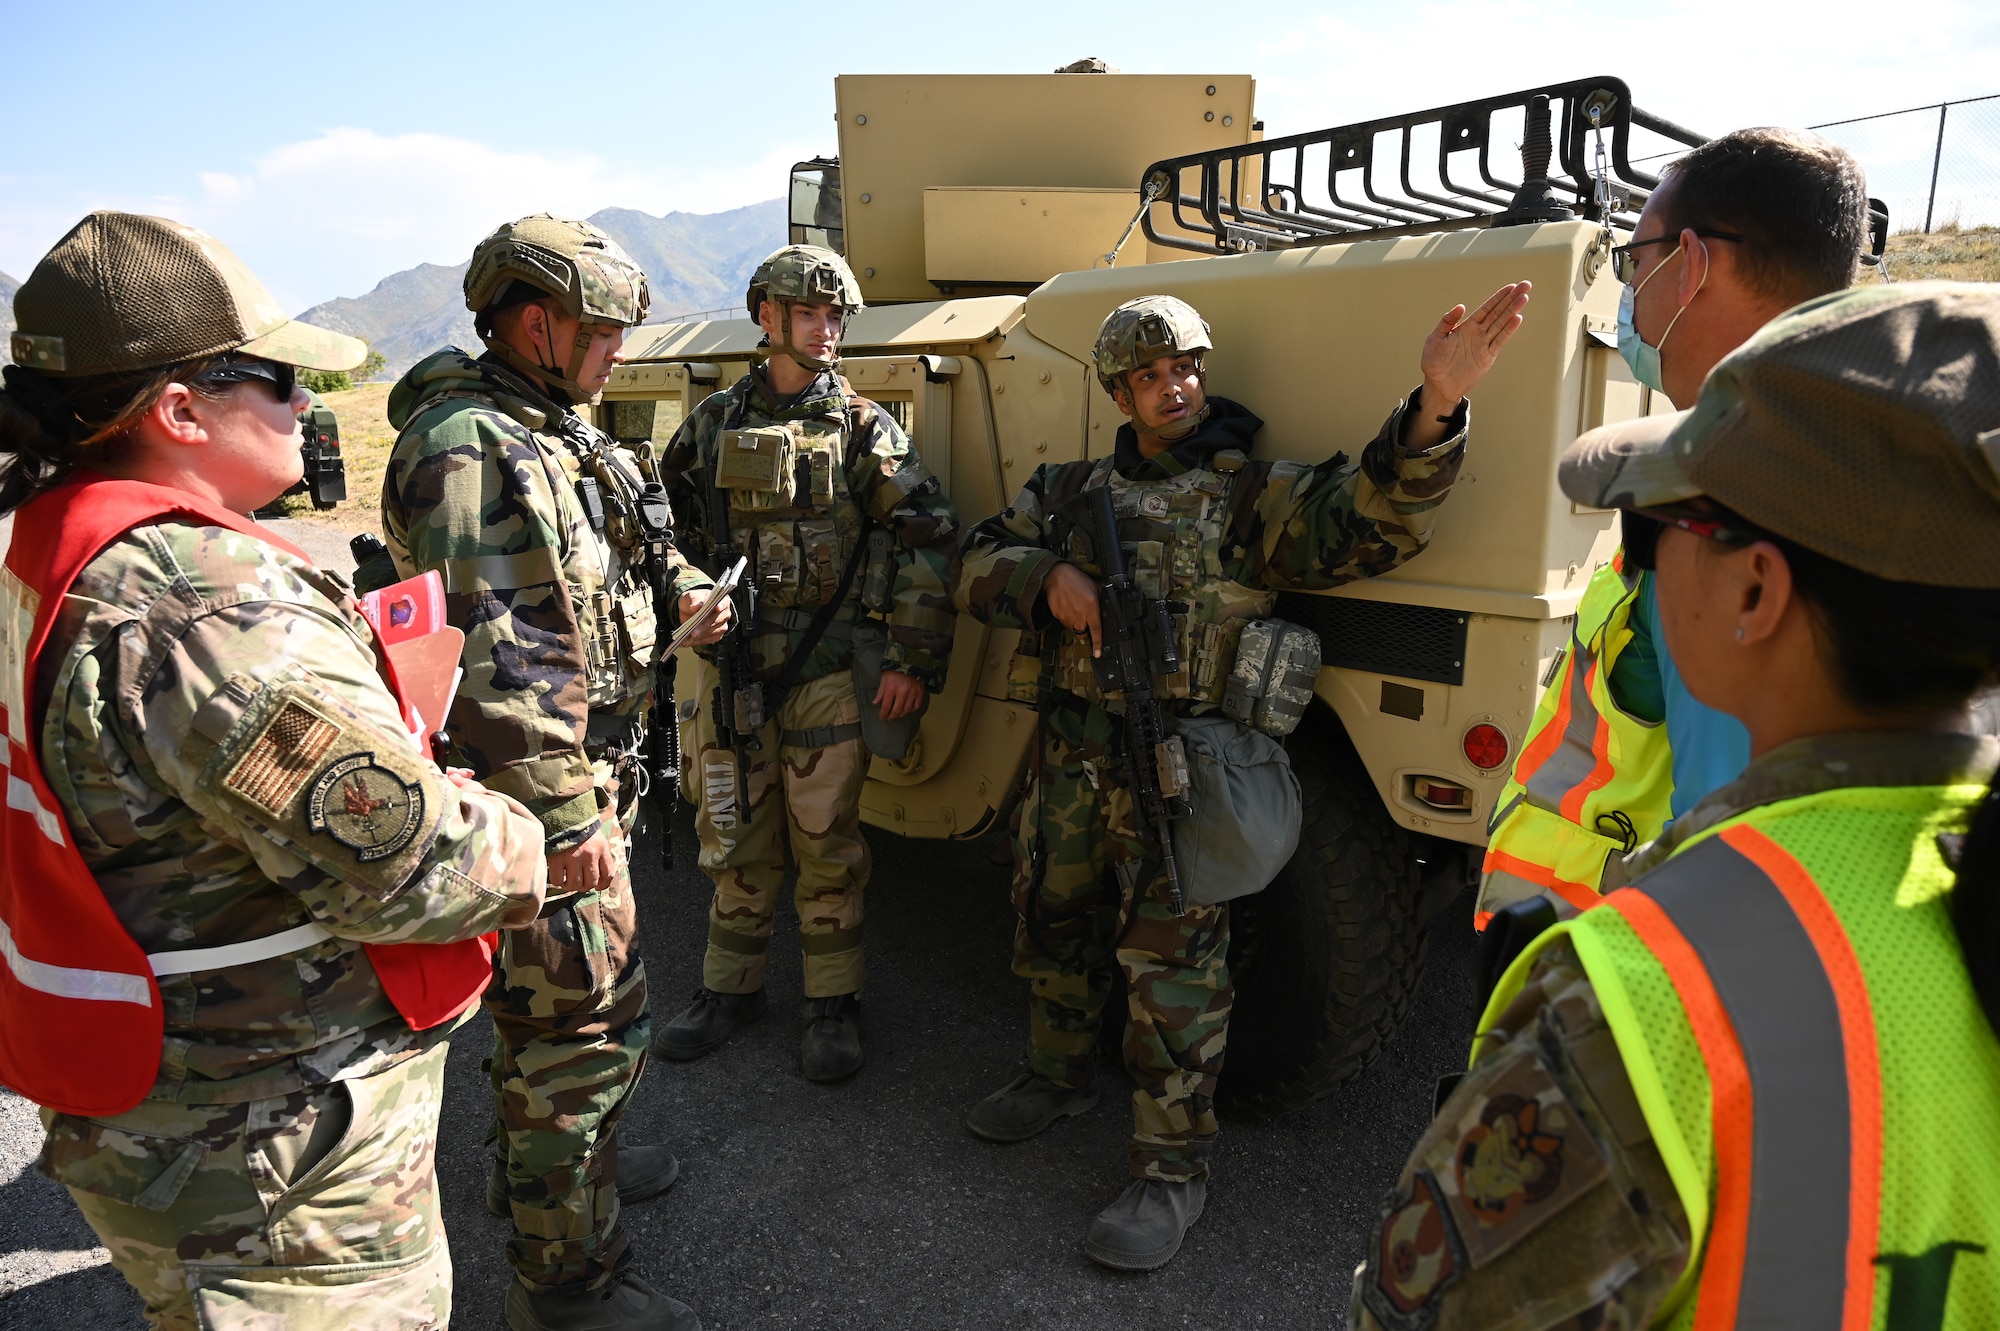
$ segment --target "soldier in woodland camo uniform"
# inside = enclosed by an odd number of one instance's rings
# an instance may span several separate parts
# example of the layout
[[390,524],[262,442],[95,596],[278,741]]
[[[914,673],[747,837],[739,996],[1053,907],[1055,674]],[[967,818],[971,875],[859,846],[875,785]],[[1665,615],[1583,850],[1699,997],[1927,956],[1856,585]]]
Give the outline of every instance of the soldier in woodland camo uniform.
[[[793,245],[770,256],[754,275],[746,302],[771,335],[771,357],[727,390],[705,399],[676,433],[663,460],[684,542],[714,574],[743,554],[757,595],[757,624],[747,627],[750,672],[766,691],[790,668],[793,687],[779,706],[766,701],[766,722],[747,758],[748,811],[741,810],[734,751],[719,741],[710,698],[699,699],[695,776],[704,793],[697,814],[701,867],[716,882],[702,986],[691,1006],[663,1029],[660,1050],[671,1058],[696,1058],[719,1046],[736,1026],[764,1012],[765,957],[788,848],[799,869],[794,894],[803,936],[807,1025],[802,1044],[802,1071],[817,1081],[851,1074],[862,1061],[856,1004],[863,981],[862,899],[871,864],[859,821],[859,798],[868,763],[853,672],[857,635],[885,634],[882,699],[903,688],[912,707],[943,684],[954,624],[948,580],[956,513],[896,422],[878,405],[855,394],[834,368],[844,318],[863,302],[845,262],[826,249]],[[798,461],[777,492],[728,489],[729,549],[714,548],[714,467],[725,437],[762,429],[783,430],[795,441]],[[816,613],[837,604],[817,642],[806,645]]]
[[[596,431],[575,410],[600,388],[625,327],[642,322],[649,301],[644,275],[609,237],[588,224],[538,215],[501,227],[477,248],[464,285],[489,351],[477,359],[451,347],[416,364],[391,392],[388,416],[401,432],[383,481],[383,532],[401,575],[436,569],[444,581],[450,622],[465,629],[464,677],[446,727],[456,754],[485,783],[516,796],[541,819],[550,860],[551,900],[540,922],[507,940],[486,1002],[495,1019],[496,1161],[488,1208],[514,1219],[508,1317],[515,1327],[554,1325],[604,1292],[619,1326],[688,1325],[693,1315],[625,1273],[627,1238],[617,1221],[618,1205],[658,1193],[672,1183],[679,1167],[664,1147],[620,1147],[613,1136],[644,1063],[651,1029],[626,846],[636,814],[638,747],[653,685],[658,619],[651,580],[660,560],[677,597],[709,585],[667,544],[665,499],[642,460]],[[562,881],[586,857],[602,854],[600,878]]]
[[1129,1188],[1091,1224],[1085,1251],[1104,1266],[1149,1270],[1171,1259],[1202,1207],[1216,1129],[1213,1106],[1232,998],[1227,903],[1171,909],[1162,876],[1135,882],[1159,862],[1136,832],[1119,700],[1100,693],[1091,667],[1092,641],[1102,643],[1086,492],[1108,485],[1135,581],[1173,610],[1182,672],[1155,682],[1170,715],[1215,713],[1245,624],[1269,616],[1279,590],[1320,590],[1388,571],[1420,553],[1462,462],[1470,406],[1464,398],[1518,322],[1527,284],[1503,288],[1472,317],[1454,309],[1425,343],[1425,384],[1398,405],[1355,463],[1339,452],[1317,465],[1249,458],[1261,420],[1238,403],[1207,395],[1201,367],[1210,332],[1195,310],[1171,296],[1144,297],[1113,310],[1100,331],[1095,354],[1099,380],[1127,415],[1110,458],[1038,467],[1009,508],[968,532],[955,582],[957,606],[994,626],[1024,629],[1015,675],[1017,690],[1040,703],[1043,737],[1017,839],[1015,971],[1032,985],[1028,1070],[973,1108],[967,1126],[988,1140],[1019,1141],[1096,1103],[1090,1083],[1096,1037],[1116,964],[1128,985],[1127,1067],[1136,1083]]
[[[361,944],[445,943],[532,921],[544,882],[538,824],[513,798],[447,776],[418,752],[378,667],[376,642],[343,579],[254,536],[178,516],[133,527],[89,562],[71,588],[39,661],[40,757],[74,845],[134,941],[155,955],[232,946],[252,959],[176,971],[154,958],[166,1014],[158,1082],[134,1110],[105,1118],[43,1112],[49,1135],[38,1168],[66,1186],[161,1329],[446,1327],[450,1315],[450,1268],[432,1167],[449,1022],[416,1032],[393,1005]],[[213,506],[247,512],[299,475],[290,362],[336,369],[360,360],[359,343],[285,320],[253,276],[211,236],[159,219],[101,212],[67,235],[20,291],[16,359],[59,348],[68,374],[9,366],[0,404],[0,510],[86,461],[146,481],[145,458],[167,448]],[[350,825],[315,820],[309,797],[330,773],[355,772],[357,756],[377,791],[400,782],[415,834],[377,856]],[[209,440],[159,443],[166,393]],[[286,745],[287,724],[314,712],[313,745]],[[9,614],[7,652],[18,668],[24,646]],[[291,471],[254,494],[266,462]],[[261,436],[243,429],[258,411],[274,413]],[[238,781],[257,759],[259,786]]]

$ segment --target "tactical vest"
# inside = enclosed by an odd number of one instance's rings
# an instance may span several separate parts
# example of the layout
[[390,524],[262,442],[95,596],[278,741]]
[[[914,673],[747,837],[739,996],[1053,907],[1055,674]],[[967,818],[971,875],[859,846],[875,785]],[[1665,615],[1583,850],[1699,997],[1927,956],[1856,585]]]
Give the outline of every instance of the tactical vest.
[[1503,978],[1481,1024],[1485,1030],[1520,990],[1534,954],[1566,935],[1594,984],[1633,1088],[1691,1223],[1693,1262],[1669,1302],[1673,1326],[1925,1331],[1993,1326],[2000,1317],[2000,1207],[1992,1195],[1993,1162],[2000,1159],[2000,1046],[1970,986],[1949,916],[1954,874],[1939,852],[1938,832],[1964,828],[1983,786],[1845,787],[1758,807],[1700,835],[1634,884],[1542,936]]
[[[1278,593],[1250,588],[1225,575],[1221,562],[1236,480],[1242,473],[1197,468],[1169,478],[1128,479],[1117,474],[1110,457],[1095,461],[1075,495],[1101,485],[1110,487],[1129,570],[1144,595],[1170,603],[1181,671],[1155,680],[1160,698],[1221,704],[1245,626],[1272,614]],[[1055,684],[1060,688],[1095,703],[1104,699],[1097,685],[1088,642],[1079,635],[1058,633],[1054,650]],[[1103,575],[1103,566],[1092,549],[1088,525],[1062,516],[1072,496],[1051,495],[1057,552],[1095,578]]]
[[[163,1043],[164,1007],[156,976],[210,970],[268,959],[313,946],[330,936],[312,922],[265,938],[188,951],[146,954],[125,929],[78,851],[41,769],[39,728],[32,703],[39,658],[70,587],[95,556],[134,527],[178,515],[244,533],[310,563],[308,556],[254,523],[175,489],[82,476],[37,496],[20,508],[0,583],[0,742],[10,795],[0,815],[0,1080],[39,1104],[67,1113],[94,1116],[121,1114],[141,1102],[157,1080]],[[414,1030],[446,1023],[472,1005],[489,982],[495,934],[451,944],[362,945],[385,993]],[[377,653],[387,684],[402,702],[392,663]]]
[[1634,636],[1629,621],[1640,591],[1638,573],[1625,574],[1623,549],[1590,579],[1579,605],[1570,641],[1554,678],[1545,690],[1494,817],[1474,925],[1482,930],[1493,912],[1516,901],[1544,895],[1564,918],[1597,903],[1612,859],[1658,837],[1671,816],[1672,767],[1666,726],[1637,719],[1618,706],[1609,683],[1616,662]]
[[[565,584],[582,634],[588,680],[588,705],[592,711],[610,710],[651,690],[658,625],[650,563],[653,539],[642,516],[648,502],[665,503],[648,497],[645,488],[659,478],[650,442],[638,454],[618,444],[575,413],[550,402],[534,403],[489,380],[487,390],[449,389],[412,405],[410,420],[442,401],[465,398],[508,415],[529,432],[552,493],[565,537],[552,566],[518,577],[515,585],[545,579]],[[464,590],[481,571],[440,568],[448,593]],[[398,567],[407,575],[412,566],[406,549],[390,536]]]
[[[850,402],[843,382],[839,393],[793,405],[783,421],[750,425],[748,385],[733,387],[709,465],[713,482],[727,494],[728,524],[734,554],[723,560],[708,552],[711,574],[740,554],[749,560],[745,575],[756,588],[758,626],[751,642],[753,669],[761,679],[775,674],[786,661],[791,637],[807,627],[816,611],[834,599],[864,537],[865,515],[850,486],[847,474]],[[857,576],[848,591],[848,605],[833,621],[825,637],[838,651],[851,636],[851,625],[866,613],[861,594],[864,580]],[[880,604],[871,608],[887,610],[886,587]]]

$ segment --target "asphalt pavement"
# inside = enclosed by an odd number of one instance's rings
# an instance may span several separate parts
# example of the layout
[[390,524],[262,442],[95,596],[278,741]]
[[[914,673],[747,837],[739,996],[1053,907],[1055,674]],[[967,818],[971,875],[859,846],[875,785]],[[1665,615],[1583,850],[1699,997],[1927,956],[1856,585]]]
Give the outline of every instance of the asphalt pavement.
[[[1433,1079],[1461,1062],[1471,1009],[1469,898],[1446,912],[1411,1019],[1381,1059],[1333,1097],[1281,1121],[1226,1124],[1206,1211],[1173,1264],[1154,1274],[1124,1275],[1095,1268],[1080,1251],[1087,1221],[1122,1188],[1130,1118],[1122,1070],[1101,1070],[1099,1107],[1024,1144],[999,1147],[973,1138],[961,1123],[967,1107],[1017,1071],[1025,1023],[1022,986],[1009,972],[1006,870],[989,862],[987,844],[919,842],[870,831],[876,862],[868,913],[869,982],[863,1000],[868,1065],[846,1084],[817,1087],[797,1075],[800,990],[796,916],[783,908],[771,950],[771,1014],[697,1064],[653,1063],[625,1125],[630,1140],[669,1143],[684,1164],[680,1183],[666,1196],[625,1211],[640,1271],[699,1311],[709,1331],[743,1328],[1276,1328],[1340,1326],[1370,1219],[1427,1117]],[[31,1107],[0,1092],[0,1323],[0,1328],[140,1328],[140,1308],[62,1191],[31,1169],[40,1134]],[[506,1225],[484,1213],[487,1023],[482,1016],[454,1037],[438,1160],[456,1276],[456,1328],[501,1328]],[[691,818],[681,809],[676,871],[664,873],[651,827],[636,848],[644,952],[659,1022],[697,987],[708,886],[694,866]]]

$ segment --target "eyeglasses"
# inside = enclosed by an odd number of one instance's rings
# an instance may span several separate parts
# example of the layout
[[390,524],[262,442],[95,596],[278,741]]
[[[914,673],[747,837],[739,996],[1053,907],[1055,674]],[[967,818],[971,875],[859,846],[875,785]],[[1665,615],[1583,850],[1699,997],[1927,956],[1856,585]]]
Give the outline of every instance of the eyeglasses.
[[[1680,230],[1656,237],[1613,247],[1611,254],[1611,263],[1614,274],[1620,282],[1629,285],[1636,280],[1638,263],[1633,251],[1648,246],[1670,242],[1679,242]],[[1704,238],[1742,243],[1743,237],[1737,234],[1715,230],[1695,229],[1695,234]]]
[[270,384],[276,400],[288,404],[294,395],[297,382],[296,368],[290,364],[258,358],[237,358],[195,376],[194,383],[218,385],[260,381]]

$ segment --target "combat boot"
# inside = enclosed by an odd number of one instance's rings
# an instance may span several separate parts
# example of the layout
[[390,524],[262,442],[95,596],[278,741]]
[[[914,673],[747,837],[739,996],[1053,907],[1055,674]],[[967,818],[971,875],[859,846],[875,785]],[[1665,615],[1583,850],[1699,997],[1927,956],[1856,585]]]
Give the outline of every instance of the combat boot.
[[1099,1094],[1091,1087],[1065,1088],[1035,1073],[1027,1071],[973,1106],[965,1123],[974,1134],[994,1142],[1019,1142],[1037,1135],[1061,1117],[1081,1114],[1096,1105]]
[[864,1062],[857,996],[850,994],[806,1000],[803,1014],[806,1024],[801,1046],[801,1070],[806,1079],[818,1082],[836,1081],[858,1071]]
[[624,1274],[605,1290],[570,1294],[532,1290],[517,1279],[510,1279],[505,1309],[509,1331],[700,1331],[700,1321],[691,1309],[659,1292],[636,1275]]
[[691,1004],[665,1025],[653,1041],[653,1048],[669,1060],[686,1061],[701,1057],[719,1047],[739,1028],[763,1016],[768,1009],[768,1000],[763,987],[748,994],[724,994],[704,987],[695,994]]
[[[626,1147],[621,1144],[618,1159],[617,1193],[621,1206],[646,1200],[665,1192],[677,1181],[679,1170],[678,1160],[666,1147],[657,1145]],[[489,1172],[486,1203],[490,1214],[503,1219],[512,1216],[508,1200],[504,1160],[496,1157]]]
[[1151,1179],[1134,1179],[1117,1200],[1098,1214],[1089,1227],[1084,1244],[1088,1257],[1102,1266],[1124,1270],[1153,1270],[1168,1263],[1179,1250],[1186,1231],[1201,1214],[1205,1200],[1206,1176],[1174,1183]]

